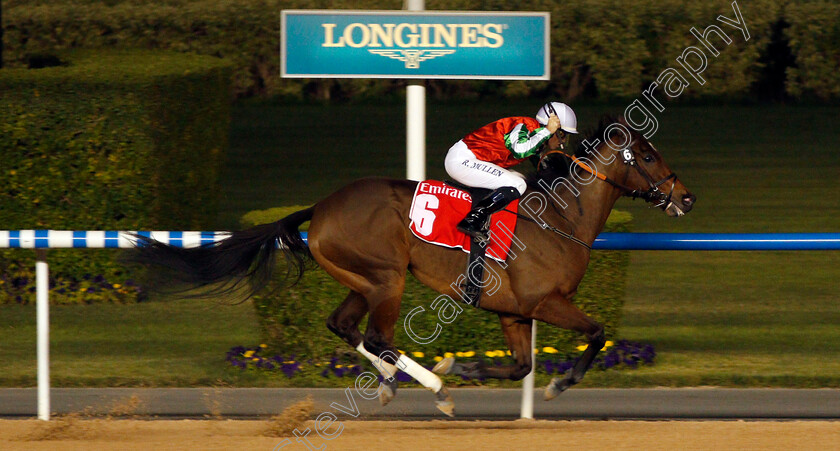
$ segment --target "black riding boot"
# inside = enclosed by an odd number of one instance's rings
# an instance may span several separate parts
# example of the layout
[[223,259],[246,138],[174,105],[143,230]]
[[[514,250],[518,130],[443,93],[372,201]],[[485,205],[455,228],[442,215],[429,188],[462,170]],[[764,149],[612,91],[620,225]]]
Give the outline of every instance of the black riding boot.
[[471,236],[477,238],[486,238],[487,226],[487,221],[492,214],[501,210],[511,202],[520,197],[519,191],[512,187],[502,187],[497,189],[485,198],[479,201],[460,223],[456,226],[458,230]]

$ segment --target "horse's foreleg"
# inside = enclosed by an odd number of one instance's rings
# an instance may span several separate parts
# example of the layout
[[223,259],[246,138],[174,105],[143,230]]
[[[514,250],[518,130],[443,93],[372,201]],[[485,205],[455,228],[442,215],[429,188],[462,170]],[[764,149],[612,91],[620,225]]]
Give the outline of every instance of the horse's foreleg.
[[372,362],[384,379],[380,385],[379,396],[381,405],[387,405],[394,397],[397,389],[398,383],[395,377],[397,370],[395,364],[389,363],[368,351],[364,346],[363,337],[359,329],[359,324],[368,312],[368,305],[366,300],[359,292],[351,291],[345,299],[333,312],[327,320],[327,326],[330,330]]
[[516,362],[514,365],[496,366],[488,366],[480,362],[457,363],[453,358],[445,359],[438,363],[433,370],[439,374],[453,374],[471,378],[488,378],[520,380],[526,376],[532,370],[531,339],[531,320],[520,317],[500,314],[501,325],[509,348]]
[[603,326],[592,319],[580,310],[567,298],[558,294],[553,294],[546,297],[532,312],[533,318],[556,326],[565,329],[577,331],[585,335],[589,341],[588,346],[569,374],[564,379],[554,378],[546,388],[545,395],[546,400],[552,399],[570,387],[580,382],[592,364],[597,354],[605,344],[606,340]]

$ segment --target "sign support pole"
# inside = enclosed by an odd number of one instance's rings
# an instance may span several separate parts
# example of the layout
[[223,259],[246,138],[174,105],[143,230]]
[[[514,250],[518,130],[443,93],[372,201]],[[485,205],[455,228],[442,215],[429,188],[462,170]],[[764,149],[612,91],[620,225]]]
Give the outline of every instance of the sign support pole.
[[523,389],[521,403],[521,413],[520,418],[525,419],[534,419],[534,394],[536,362],[536,356],[534,351],[536,347],[537,324],[536,320],[532,320],[531,348],[532,366],[531,370],[523,380]]
[[[425,180],[426,158],[426,150],[425,146],[426,136],[426,90],[424,81],[410,81],[407,86],[406,97],[406,141],[407,179],[419,181]],[[405,9],[412,11],[424,11],[424,0],[405,0]]]
[[46,259],[46,249],[36,249],[36,283],[37,349],[37,362],[38,374],[37,378],[38,410],[38,418],[47,422],[50,418],[49,347],[49,271]]

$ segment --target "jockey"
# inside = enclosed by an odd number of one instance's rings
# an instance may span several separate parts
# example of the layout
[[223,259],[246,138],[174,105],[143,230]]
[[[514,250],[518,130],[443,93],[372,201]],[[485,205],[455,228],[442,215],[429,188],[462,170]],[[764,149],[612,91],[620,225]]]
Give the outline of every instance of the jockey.
[[507,169],[540,152],[543,146],[556,132],[561,146],[567,142],[569,134],[577,134],[575,113],[568,105],[558,102],[551,102],[542,106],[534,119],[530,117],[509,117],[500,119],[471,132],[451,147],[445,159],[445,169],[453,179],[468,186],[495,190],[487,197],[479,201],[457,226],[458,230],[476,238],[484,236],[487,221],[492,213],[499,211],[512,201],[522,196],[527,188],[524,176],[518,172]]

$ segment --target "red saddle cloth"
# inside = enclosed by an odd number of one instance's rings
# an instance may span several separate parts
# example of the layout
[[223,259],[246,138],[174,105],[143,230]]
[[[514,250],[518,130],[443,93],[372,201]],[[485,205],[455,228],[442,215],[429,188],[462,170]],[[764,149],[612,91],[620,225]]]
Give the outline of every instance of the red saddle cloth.
[[[435,180],[428,180],[418,183],[412,202],[410,212],[410,229],[419,239],[434,244],[451,248],[459,248],[466,252],[470,250],[471,238],[456,229],[457,223],[461,221],[471,209],[472,199],[468,193]],[[517,217],[513,212],[517,212],[519,200],[514,200],[503,210],[491,215],[490,242],[484,255],[499,261],[504,261],[508,256],[516,223]]]

